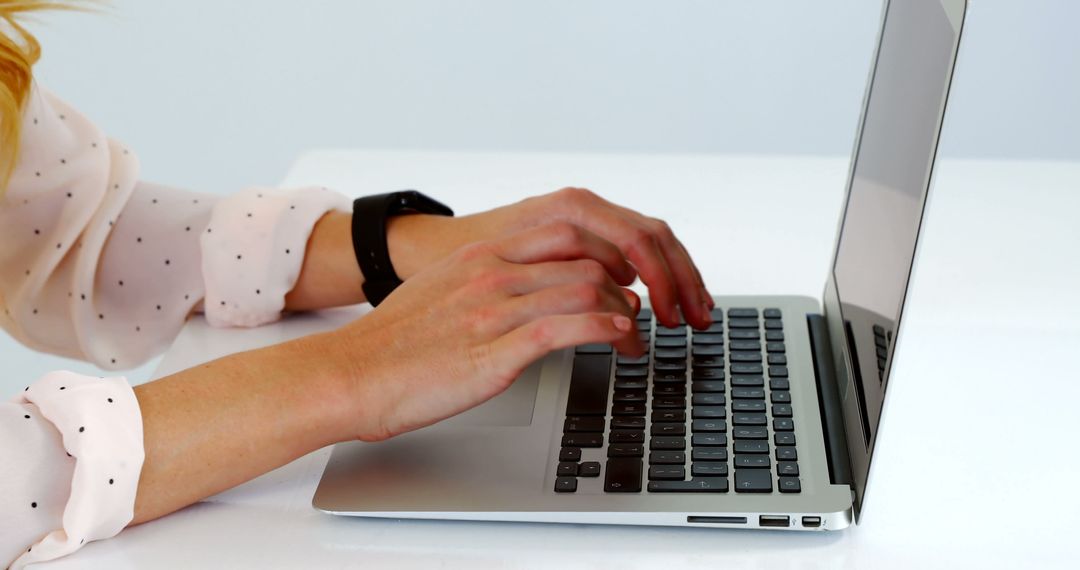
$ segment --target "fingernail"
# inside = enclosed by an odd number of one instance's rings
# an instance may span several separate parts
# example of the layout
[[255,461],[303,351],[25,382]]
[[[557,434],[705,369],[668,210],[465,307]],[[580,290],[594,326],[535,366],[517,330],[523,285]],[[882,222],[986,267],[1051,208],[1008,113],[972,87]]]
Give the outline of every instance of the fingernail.
[[621,331],[626,332],[630,331],[633,325],[631,321],[628,317],[621,315],[613,317],[613,323],[616,328]]

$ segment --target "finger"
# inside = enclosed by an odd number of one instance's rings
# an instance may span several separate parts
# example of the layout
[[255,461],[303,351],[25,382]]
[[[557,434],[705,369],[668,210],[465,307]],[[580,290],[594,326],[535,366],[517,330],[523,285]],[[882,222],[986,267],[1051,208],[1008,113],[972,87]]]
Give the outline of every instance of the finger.
[[568,261],[557,261],[527,264],[506,264],[511,275],[508,291],[517,296],[556,286],[582,282],[607,287],[613,292],[620,288],[611,277],[604,265],[593,259],[577,259]]
[[[498,336],[538,319],[551,315],[593,313],[618,313],[633,319],[635,313],[619,287],[610,290],[586,284],[577,283],[541,290],[530,294],[512,298],[501,304],[497,317],[502,329],[494,331]],[[615,347],[624,353],[643,354],[645,347],[637,336],[633,335],[619,341]]]
[[498,241],[494,244],[494,252],[501,258],[510,262],[522,264],[579,259],[593,259],[601,263],[616,282],[622,285],[630,285],[636,277],[636,272],[616,245],[579,226],[566,222],[560,222],[542,226],[519,232]]
[[534,320],[517,328],[491,342],[490,363],[507,376],[516,376],[534,361],[555,350],[588,343],[616,343],[628,336],[636,336],[633,321],[627,316],[617,313],[584,313],[572,315],[551,315]]
[[675,281],[679,302],[684,314],[690,323],[699,328],[707,327],[711,322],[710,311],[714,305],[711,295],[706,288],[700,273],[689,254],[665,221],[645,216],[631,209],[600,199],[603,204],[612,208],[629,218],[635,223],[644,227],[654,235]]

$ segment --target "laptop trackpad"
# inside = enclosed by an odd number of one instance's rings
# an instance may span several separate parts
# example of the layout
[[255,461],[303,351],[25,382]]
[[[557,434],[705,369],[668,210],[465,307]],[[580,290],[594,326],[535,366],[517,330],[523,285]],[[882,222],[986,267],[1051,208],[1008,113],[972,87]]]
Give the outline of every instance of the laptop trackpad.
[[485,403],[442,422],[443,425],[458,426],[527,426],[531,424],[543,360],[543,358],[525,370],[506,391]]

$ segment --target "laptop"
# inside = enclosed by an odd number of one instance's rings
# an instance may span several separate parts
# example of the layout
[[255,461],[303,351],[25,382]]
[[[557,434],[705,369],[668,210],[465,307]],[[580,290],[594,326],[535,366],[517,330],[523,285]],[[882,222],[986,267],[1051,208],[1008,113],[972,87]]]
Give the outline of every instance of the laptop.
[[552,353],[529,367],[506,392],[478,407],[444,422],[379,443],[349,442],[335,446],[312,503],[329,514],[374,517],[655,525],[821,531],[843,529],[857,520],[863,500],[909,280],[966,9],[966,0],[893,0],[886,3],[849,174],[847,197],[823,299],[756,295],[715,298],[714,324],[706,330],[658,326],[647,307],[637,317],[637,330],[650,349],[639,358],[615,354],[609,345],[587,345]]

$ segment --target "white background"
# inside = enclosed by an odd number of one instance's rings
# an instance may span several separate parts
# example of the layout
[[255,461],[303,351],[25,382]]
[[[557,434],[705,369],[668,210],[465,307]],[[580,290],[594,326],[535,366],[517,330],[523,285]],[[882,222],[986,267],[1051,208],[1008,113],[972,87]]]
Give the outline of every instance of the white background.
[[[874,0],[740,1],[551,0],[540,2],[493,0],[294,1],[114,0],[106,14],[47,14],[31,27],[43,42],[44,58],[37,70],[40,81],[82,109],[110,133],[138,150],[146,179],[213,192],[230,192],[248,184],[275,184],[298,155],[309,148],[330,147],[846,155],[850,150],[879,19],[880,3]],[[972,0],[941,153],[950,157],[1080,159],[1080,33],[1080,3],[1064,0]],[[49,369],[67,367],[89,372],[94,368],[32,353],[0,336],[6,379],[20,385]],[[348,194],[383,191],[389,188],[342,188]],[[151,368],[142,367],[131,378],[144,379]]]

